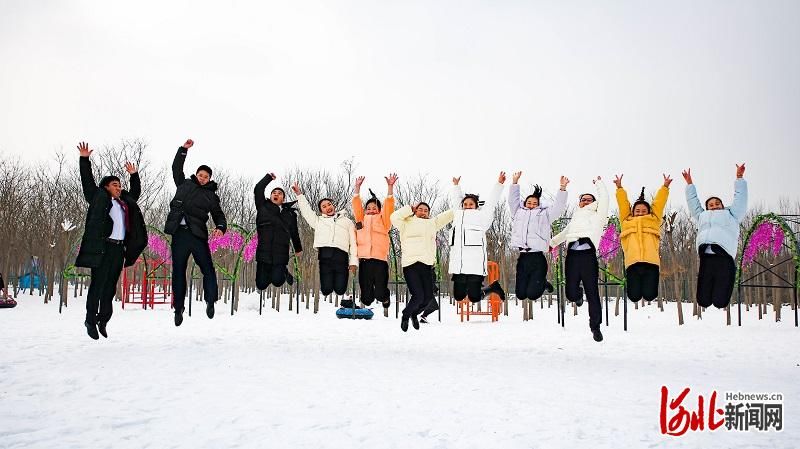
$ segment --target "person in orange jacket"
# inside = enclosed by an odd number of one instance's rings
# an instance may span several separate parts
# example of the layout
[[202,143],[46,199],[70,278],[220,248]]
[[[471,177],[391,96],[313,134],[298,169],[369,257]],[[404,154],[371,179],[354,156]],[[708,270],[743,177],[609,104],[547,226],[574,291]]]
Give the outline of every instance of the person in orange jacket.
[[384,308],[388,308],[390,304],[390,292],[388,287],[389,271],[388,259],[390,243],[389,232],[391,228],[390,216],[394,211],[393,189],[398,177],[394,172],[385,178],[388,190],[383,206],[373,191],[369,190],[371,196],[363,206],[360,191],[366,177],[360,176],[356,179],[354,195],[352,199],[352,206],[356,230],[357,255],[359,260],[358,278],[361,292],[360,301],[365,306],[369,306],[376,300],[382,303]]
[[663,213],[669,194],[669,186],[672,181],[669,175],[663,175],[665,181],[654,197],[652,205],[645,200],[643,187],[639,197],[631,207],[626,192],[622,186],[622,174],[613,179],[617,187],[616,196],[619,208],[619,216],[621,228],[620,239],[624,254],[627,297],[633,301],[637,301],[643,298],[648,301],[654,300],[658,295],[660,258],[659,254],[661,226],[663,219]]

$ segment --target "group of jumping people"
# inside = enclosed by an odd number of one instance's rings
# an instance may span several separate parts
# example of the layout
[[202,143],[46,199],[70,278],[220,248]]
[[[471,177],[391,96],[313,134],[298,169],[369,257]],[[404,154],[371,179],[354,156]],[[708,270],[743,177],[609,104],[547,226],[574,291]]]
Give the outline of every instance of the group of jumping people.
[[[298,225],[298,211],[314,232],[313,245],[318,255],[320,290],[324,296],[346,294],[349,276],[358,272],[361,306],[368,307],[377,301],[385,308],[390,307],[389,276],[390,229],[395,226],[399,236],[403,275],[411,297],[402,312],[401,330],[420,329],[420,321],[439,307],[434,297],[437,233],[448,225],[449,267],[455,300],[477,302],[492,292],[505,299],[505,293],[498,281],[484,286],[487,269],[487,231],[491,228],[507,176],[502,171],[483,202],[477,194],[463,194],[459,177],[453,177],[448,209],[432,217],[430,205],[422,200],[396,209],[393,193],[398,177],[394,172],[385,178],[388,192],[382,202],[370,189],[366,202],[362,197],[363,176],[356,178],[352,201],[353,219],[329,198],[319,199],[314,210],[297,182],[291,186],[297,201],[288,201],[283,187],[274,186],[267,197],[266,190],[277,177],[269,172],[254,187],[258,241],[256,253],[256,284],[259,290],[294,282],[288,266],[293,255],[301,255],[302,247]],[[600,176],[593,179],[596,192],[580,194],[577,207],[564,229],[552,236],[553,223],[563,215],[567,207],[569,178],[562,176],[553,203],[542,202],[543,189],[538,185],[522,200],[519,182],[523,172],[515,172],[508,196],[508,207],[513,217],[511,243],[518,251],[515,291],[517,298],[534,300],[555,289],[547,280],[547,252],[565,242],[565,291],[567,299],[579,306],[588,301],[590,329],[596,342],[602,341],[597,251],[608,219],[609,196]],[[125,164],[130,177],[130,191],[123,190],[117,176],[104,176],[97,185],[92,173],[88,143],[79,143],[80,170],[84,195],[89,207],[76,266],[91,269],[85,325],[90,338],[106,337],[119,275],[123,267],[133,265],[148,244],[143,215],[137,204],[142,189],[135,165]],[[171,245],[174,324],[179,327],[183,320],[189,255],[202,271],[207,316],[212,319],[219,290],[209,245],[208,219],[210,214],[215,226],[211,235],[217,237],[226,233],[227,224],[210,166],[202,165],[187,179],[183,171],[186,155],[194,143],[190,138],[178,150],[171,168],[176,189],[163,231],[172,236]],[[744,164],[737,165],[733,205],[726,208],[718,197],[709,197],[702,207],[689,168],[683,173],[689,210],[698,227],[696,245],[700,260],[697,287],[698,305],[724,308],[729,304],[735,278],[735,256],[738,248],[739,228],[747,209],[747,187]],[[627,295],[633,301],[658,297],[660,230],[672,180],[667,174],[651,205],[645,198],[645,188],[631,206],[620,175],[614,177],[621,229],[620,238],[624,256]],[[342,303],[355,307],[352,297]]]

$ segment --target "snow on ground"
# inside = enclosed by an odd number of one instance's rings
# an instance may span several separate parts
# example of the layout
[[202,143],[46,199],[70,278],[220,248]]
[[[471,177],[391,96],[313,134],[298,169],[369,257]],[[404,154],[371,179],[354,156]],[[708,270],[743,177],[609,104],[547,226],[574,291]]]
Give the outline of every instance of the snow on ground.
[[[206,319],[201,303],[179,329],[173,326],[170,308],[120,310],[117,302],[107,339],[89,340],[83,326],[84,302],[77,299],[59,316],[57,303],[42,305],[40,297],[20,297],[18,308],[0,311],[0,448],[354,448],[556,448],[683,447],[800,448],[800,353],[797,348],[800,333],[786,309],[783,322],[758,321],[755,311],[744,317],[744,327],[726,326],[724,312],[709,309],[701,322],[692,318],[686,306],[687,323],[679,328],[673,304],[662,313],[654,306],[630,311],[629,332],[622,332],[622,317],[611,317],[611,327],[602,326],[606,341],[599,344],[591,340],[585,304],[579,316],[568,315],[564,330],[556,322],[555,309],[534,307],[535,319],[523,323],[521,308],[515,307],[496,324],[481,316],[468,323],[459,322],[453,306],[445,305],[442,320],[403,334],[398,320],[377,314],[372,321],[336,320],[333,306],[325,303],[317,316],[303,308],[300,314],[268,309],[259,317],[256,294],[244,298],[235,317],[220,303],[215,319]],[[708,398],[712,391],[779,392],[785,396],[783,432],[690,432],[681,437],[662,436],[659,429],[660,386],[668,385],[672,399],[684,386],[692,389],[684,404],[692,410],[699,393]]]

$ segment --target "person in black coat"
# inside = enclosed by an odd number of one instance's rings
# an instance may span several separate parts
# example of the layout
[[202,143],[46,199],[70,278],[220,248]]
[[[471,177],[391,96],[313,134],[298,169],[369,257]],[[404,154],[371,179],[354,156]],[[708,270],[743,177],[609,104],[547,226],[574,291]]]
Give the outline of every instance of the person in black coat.
[[218,297],[218,288],[215,270],[208,243],[208,230],[206,224],[210,213],[216,226],[212,235],[216,237],[223,235],[227,228],[226,218],[220,206],[220,200],[216,192],[218,187],[216,182],[211,181],[212,171],[210,167],[202,164],[190,178],[186,179],[183,170],[188,149],[193,146],[193,141],[189,139],[178,150],[172,165],[173,178],[177,188],[175,195],[170,203],[170,209],[163,232],[172,236],[171,248],[173,269],[172,277],[174,317],[175,326],[181,325],[186,291],[186,272],[188,265],[188,259],[191,254],[203,275],[204,298],[207,304],[206,311],[208,318],[214,318],[214,304]]
[[292,284],[293,279],[286,268],[290,258],[290,242],[294,249],[295,255],[299,257],[302,251],[302,246],[299,234],[297,220],[297,210],[292,207],[297,201],[285,203],[285,191],[279,187],[272,188],[269,200],[265,196],[265,188],[275,177],[274,173],[269,173],[256,184],[254,191],[254,196],[257,213],[256,221],[258,233],[258,244],[256,252],[256,285],[259,290],[263,290],[271,284],[277,287],[281,286],[287,281]]
[[115,176],[105,176],[98,186],[95,182],[89,157],[93,151],[89,149],[88,144],[82,141],[78,146],[80,154],[79,167],[84,197],[89,204],[84,232],[75,265],[91,269],[91,280],[87,296],[85,325],[88,335],[95,340],[100,338],[97,332],[107,338],[106,326],[112,315],[112,304],[119,276],[123,268],[134,264],[147,245],[147,235],[143,215],[137,204],[141,191],[140,179],[136,168],[131,162],[126,163],[126,169],[130,176],[130,191],[123,190],[119,179]]

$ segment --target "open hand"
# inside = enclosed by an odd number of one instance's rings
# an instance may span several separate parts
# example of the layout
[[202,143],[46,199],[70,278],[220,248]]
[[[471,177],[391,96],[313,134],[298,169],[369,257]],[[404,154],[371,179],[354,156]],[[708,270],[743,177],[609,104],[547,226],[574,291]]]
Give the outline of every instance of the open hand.
[[89,149],[88,143],[84,142],[80,142],[77,148],[79,149],[80,155],[82,157],[89,157],[93,151]]
[[130,162],[126,162],[125,166],[126,170],[129,174],[132,174],[137,172],[137,169],[135,165]]

